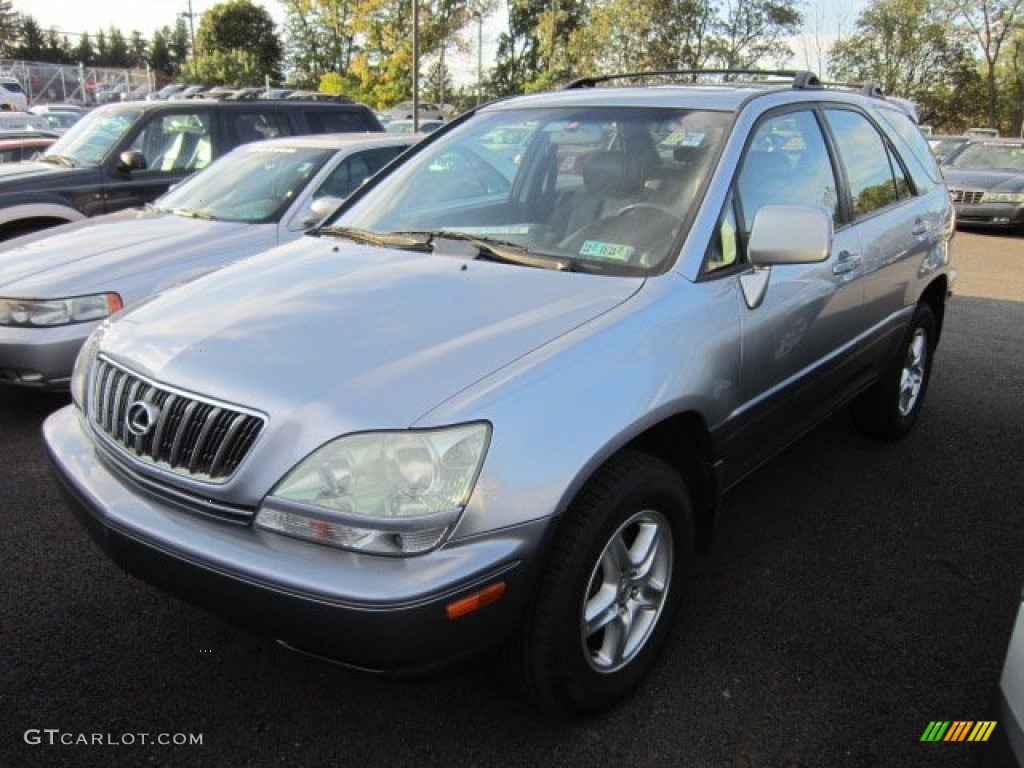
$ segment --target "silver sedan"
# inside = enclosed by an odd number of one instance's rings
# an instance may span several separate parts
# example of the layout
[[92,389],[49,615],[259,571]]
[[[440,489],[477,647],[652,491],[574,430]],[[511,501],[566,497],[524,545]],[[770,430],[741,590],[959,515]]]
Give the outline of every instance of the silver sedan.
[[143,210],[129,210],[68,224],[4,243],[0,252],[0,382],[46,389],[66,389],[79,348],[97,324],[120,309],[237,260],[294,239],[331,212],[355,188],[420,137],[374,133],[292,137],[243,145],[176,187]]

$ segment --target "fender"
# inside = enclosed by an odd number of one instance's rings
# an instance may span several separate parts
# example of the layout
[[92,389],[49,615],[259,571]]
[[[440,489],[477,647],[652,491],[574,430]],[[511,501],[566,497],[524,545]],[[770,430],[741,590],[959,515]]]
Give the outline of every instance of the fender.
[[23,200],[17,204],[0,207],[0,225],[22,220],[34,218],[50,218],[61,219],[69,222],[82,220],[86,216],[59,195],[31,194],[20,196]]

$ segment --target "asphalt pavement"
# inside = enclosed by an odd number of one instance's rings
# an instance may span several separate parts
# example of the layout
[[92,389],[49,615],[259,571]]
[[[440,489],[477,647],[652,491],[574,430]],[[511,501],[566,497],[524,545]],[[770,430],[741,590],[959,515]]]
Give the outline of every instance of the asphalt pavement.
[[67,399],[6,389],[0,391],[0,641],[0,766],[349,766],[428,767],[689,766],[726,767],[971,766],[977,747],[964,743],[921,743],[920,737],[931,720],[985,720],[1024,583],[1024,238],[960,234],[955,243],[961,283],[950,303],[926,406],[916,431],[898,444],[881,444],[859,436],[841,413],[753,475],[728,498],[713,549],[697,567],[679,624],[660,665],[638,694],[607,715],[577,722],[555,722],[518,699],[495,664],[479,664],[438,679],[414,683],[383,682],[289,652],[176,601],[123,574],[98,551],[68,513],[51,478],[39,435],[40,422]]

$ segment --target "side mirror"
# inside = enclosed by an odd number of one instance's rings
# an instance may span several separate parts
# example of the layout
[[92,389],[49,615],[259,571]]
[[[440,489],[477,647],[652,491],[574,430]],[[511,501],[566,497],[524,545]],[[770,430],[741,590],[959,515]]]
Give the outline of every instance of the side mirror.
[[324,196],[315,200],[306,214],[302,216],[300,223],[303,229],[309,228],[323,220],[327,216],[332,213],[344,202],[343,198],[331,196]]
[[755,215],[748,243],[748,257],[753,266],[818,263],[827,260],[831,251],[833,235],[833,218],[825,208],[813,206],[774,204],[761,207]]
[[771,204],[762,207],[756,211],[748,242],[748,260],[756,269],[740,276],[740,285],[747,307],[752,310],[761,305],[767,292],[771,272],[770,267],[775,265],[820,263],[827,260],[831,251],[833,236],[833,222],[831,214],[822,207],[797,205]]
[[123,172],[127,173],[138,170],[144,170],[148,167],[144,154],[137,150],[122,152],[119,157],[118,169]]

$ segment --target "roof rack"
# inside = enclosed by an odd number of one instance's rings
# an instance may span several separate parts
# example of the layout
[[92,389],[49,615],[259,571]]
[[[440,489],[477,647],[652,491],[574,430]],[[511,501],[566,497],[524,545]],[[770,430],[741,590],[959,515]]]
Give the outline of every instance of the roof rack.
[[855,91],[865,96],[879,98],[887,98],[883,88],[880,84],[870,82],[862,83],[849,83],[826,81],[820,83],[821,87],[827,89]]
[[795,70],[722,69],[681,69],[677,70],[658,70],[585,77],[579,78],[567,84],[564,89],[573,89],[592,88],[601,83],[623,79],[653,77],[691,76],[695,82],[697,76],[708,75],[725,77],[725,82],[733,82],[729,77],[742,76],[762,76],[791,79],[791,87],[795,89],[819,88],[822,84],[817,75],[809,71]]

